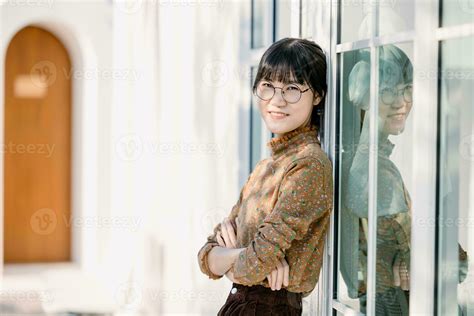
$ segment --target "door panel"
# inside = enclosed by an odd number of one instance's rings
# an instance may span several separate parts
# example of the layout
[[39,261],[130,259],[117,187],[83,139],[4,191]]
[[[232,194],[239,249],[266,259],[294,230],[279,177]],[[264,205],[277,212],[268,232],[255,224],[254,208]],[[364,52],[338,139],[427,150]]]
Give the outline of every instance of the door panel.
[[70,221],[71,209],[71,93],[71,64],[67,51],[60,41],[50,33],[37,27],[26,27],[15,35],[7,49],[5,73],[4,160],[4,241],[5,263],[49,262],[69,261],[71,254],[71,232]]

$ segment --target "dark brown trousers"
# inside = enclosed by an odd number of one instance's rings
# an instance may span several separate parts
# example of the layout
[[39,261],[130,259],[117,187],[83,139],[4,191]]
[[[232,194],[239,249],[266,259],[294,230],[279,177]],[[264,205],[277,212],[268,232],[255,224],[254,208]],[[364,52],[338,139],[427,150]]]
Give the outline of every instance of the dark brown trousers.
[[302,315],[302,297],[301,293],[297,293],[289,292],[283,288],[277,291],[273,291],[269,288],[259,285],[252,286],[250,287],[234,283],[225,303],[218,312],[217,316],[294,316],[298,316]]

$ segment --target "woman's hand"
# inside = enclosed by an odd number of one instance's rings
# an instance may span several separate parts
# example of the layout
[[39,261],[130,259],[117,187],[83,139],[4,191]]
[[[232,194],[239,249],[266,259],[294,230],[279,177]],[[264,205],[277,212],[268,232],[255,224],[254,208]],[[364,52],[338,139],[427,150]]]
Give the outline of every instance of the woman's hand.
[[231,220],[228,218],[224,218],[224,219],[221,224],[221,228],[220,231],[218,231],[216,236],[219,246],[227,248],[237,248],[237,240],[236,233],[237,229],[236,225],[235,220]]
[[[217,233],[216,238],[220,247],[229,248],[233,249],[237,248],[237,239],[236,235],[237,231],[237,227],[235,221],[228,218],[224,218],[223,222],[221,224],[221,229]],[[234,279],[232,269],[229,269],[225,274],[230,281],[234,283],[240,284]],[[245,249],[246,248],[242,248],[241,251]]]
[[398,255],[395,260],[394,264],[392,267],[394,279],[394,286],[399,287],[403,290],[408,291],[409,289],[409,283],[410,279],[409,272],[407,267],[406,262],[401,259]]
[[[217,232],[216,238],[218,242],[219,246],[226,248],[237,248],[237,242],[236,233],[237,229],[235,221],[225,217],[221,225],[221,230]],[[270,287],[274,290],[280,290],[282,286],[288,287],[289,283],[289,266],[286,260],[283,257],[279,262],[277,266],[267,277]],[[232,269],[229,269],[225,274],[230,281],[237,283],[234,279]]]
[[222,276],[226,274],[227,272],[233,265],[239,256],[241,252],[247,248],[227,248],[219,246],[214,246],[210,251],[208,255],[208,262],[209,268],[211,272],[217,275]]
[[267,276],[268,281],[270,286],[272,290],[279,290],[281,289],[282,285],[286,287],[288,286],[289,282],[289,266],[285,258],[282,258],[275,269]]

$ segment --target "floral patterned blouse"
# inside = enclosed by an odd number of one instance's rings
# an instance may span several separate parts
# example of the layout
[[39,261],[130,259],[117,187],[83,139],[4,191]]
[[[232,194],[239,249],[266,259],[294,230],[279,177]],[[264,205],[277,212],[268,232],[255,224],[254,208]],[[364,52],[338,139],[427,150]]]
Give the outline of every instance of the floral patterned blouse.
[[[288,291],[301,293],[304,298],[313,290],[318,280],[323,258],[325,236],[329,226],[330,215],[333,205],[333,192],[332,165],[326,154],[322,151],[315,126],[306,126],[295,129],[284,135],[272,139],[266,144],[271,150],[271,157],[261,160],[250,175],[242,189],[238,201],[233,207],[228,217],[235,220],[237,227],[237,248],[247,248],[242,251],[231,268],[236,282],[247,286],[262,285],[269,288],[267,276],[274,269],[281,258],[285,258],[289,265],[289,285],[285,287]],[[198,253],[198,260],[201,271],[212,279],[218,279],[222,277],[211,272],[207,260],[209,251],[218,244],[216,236],[221,227],[220,223],[214,227],[213,232]]]

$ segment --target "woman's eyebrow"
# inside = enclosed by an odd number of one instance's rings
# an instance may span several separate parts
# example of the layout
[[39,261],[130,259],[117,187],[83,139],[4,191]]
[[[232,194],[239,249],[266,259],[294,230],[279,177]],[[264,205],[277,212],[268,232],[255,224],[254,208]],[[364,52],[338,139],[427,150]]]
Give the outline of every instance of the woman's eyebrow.
[[[289,80],[291,81],[281,82],[285,85],[289,84],[293,84],[304,85],[304,83],[301,83],[294,80]],[[277,81],[269,80],[264,80],[272,84],[273,84]],[[280,82],[279,80],[278,82]]]
[[304,85],[304,83],[301,83],[294,80],[289,80],[291,81],[284,82],[284,84],[293,84]]

